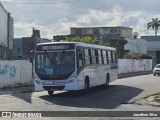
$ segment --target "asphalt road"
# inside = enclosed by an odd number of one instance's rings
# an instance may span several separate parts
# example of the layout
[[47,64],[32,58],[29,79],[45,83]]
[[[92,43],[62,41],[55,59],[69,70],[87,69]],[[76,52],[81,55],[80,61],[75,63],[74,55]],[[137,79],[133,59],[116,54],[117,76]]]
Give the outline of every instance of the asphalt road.
[[160,77],[156,76],[148,75],[144,75],[140,76],[132,77],[121,79],[119,79],[111,83],[109,87],[105,88],[102,86],[97,87],[90,90],[89,94],[85,95],[83,95],[79,92],[61,92],[57,91],[53,97],[49,96],[48,96],[47,92],[34,92],[28,93],[10,94],[0,95],[0,110],[3,111],[160,111],[160,108],[158,107],[149,106],[145,105],[140,105],[132,104],[135,100],[160,92]]

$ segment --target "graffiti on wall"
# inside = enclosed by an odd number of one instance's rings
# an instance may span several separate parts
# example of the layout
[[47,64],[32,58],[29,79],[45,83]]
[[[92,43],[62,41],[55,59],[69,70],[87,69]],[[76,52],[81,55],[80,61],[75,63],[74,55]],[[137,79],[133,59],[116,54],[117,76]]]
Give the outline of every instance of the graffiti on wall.
[[0,76],[7,75],[11,76],[9,77],[11,78],[15,76],[16,74],[16,67],[15,66],[11,66],[6,64],[4,65],[0,65]]
[[125,50],[128,50],[133,53],[139,53],[146,54],[146,41],[142,39],[125,39],[129,42],[124,46]]
[[147,71],[152,70],[152,64],[150,60],[146,60],[144,64],[145,65],[144,70]]
[[153,61],[150,60],[141,60],[140,62],[139,60],[138,69],[141,71],[148,71],[152,70],[152,66],[151,62]]
[[152,60],[148,59],[147,61],[147,59],[139,60],[125,59],[120,59],[119,58],[118,63],[119,68],[118,73],[128,73],[132,72],[147,71],[151,71],[152,69]]

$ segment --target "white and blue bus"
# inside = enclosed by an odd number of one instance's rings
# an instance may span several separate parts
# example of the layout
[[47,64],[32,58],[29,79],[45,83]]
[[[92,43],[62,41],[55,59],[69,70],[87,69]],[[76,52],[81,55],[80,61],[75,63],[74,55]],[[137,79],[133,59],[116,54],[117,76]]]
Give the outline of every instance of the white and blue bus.
[[59,90],[69,91],[78,90],[82,90],[86,94],[88,91],[90,87],[92,87],[104,84],[106,87],[110,84],[108,83],[117,79],[117,66],[116,49],[112,47],[108,47],[78,42],[52,42],[48,43],[42,43],[37,45],[36,48],[35,55],[33,63],[34,65],[33,69],[34,73],[34,77],[35,91],[48,91],[48,95],[53,95],[54,91]]

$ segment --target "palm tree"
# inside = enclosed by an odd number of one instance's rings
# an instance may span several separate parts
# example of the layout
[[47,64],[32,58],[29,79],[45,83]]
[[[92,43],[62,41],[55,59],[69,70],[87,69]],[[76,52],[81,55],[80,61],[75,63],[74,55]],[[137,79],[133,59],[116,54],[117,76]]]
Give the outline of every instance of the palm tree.
[[155,30],[155,35],[157,36],[158,27],[160,26],[160,20],[157,19],[159,18],[154,18],[156,19],[152,18],[152,21],[147,24],[149,30],[150,27],[153,27],[151,28]]

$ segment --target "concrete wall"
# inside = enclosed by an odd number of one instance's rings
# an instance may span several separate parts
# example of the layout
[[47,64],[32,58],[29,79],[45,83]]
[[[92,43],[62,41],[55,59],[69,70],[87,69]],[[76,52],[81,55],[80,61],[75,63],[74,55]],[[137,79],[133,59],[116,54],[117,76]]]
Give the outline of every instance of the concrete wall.
[[147,42],[147,50],[152,50],[157,51],[155,50],[160,50],[160,36],[141,36],[141,38],[146,40]]
[[1,3],[0,4],[0,44],[3,46],[7,47],[7,39],[8,33],[7,29],[8,23],[7,24],[8,18],[8,13]]
[[132,38],[132,28],[120,27],[121,31],[120,29],[121,33],[121,36],[125,38]]
[[[18,86],[22,85],[26,85],[33,84],[32,75],[32,65],[29,61],[25,60],[13,60],[11,61],[5,60],[1,61],[0,62],[0,88],[7,87]],[[148,59],[143,60],[139,60],[123,59],[119,59],[118,62],[118,66],[119,68],[118,73],[126,73],[142,71],[151,71],[152,69],[152,60]]]
[[151,71],[152,69],[152,59],[145,59],[141,60],[129,59],[118,59],[118,69],[119,67],[118,73],[128,73],[132,72],[147,71]]
[[0,61],[0,88],[7,87],[23,85],[32,84],[33,80],[32,82],[32,65],[29,61],[23,60],[14,60],[10,61],[6,60],[2,60],[4,61]]
[[160,41],[147,41],[147,49],[150,50],[160,50]]
[[146,46],[146,40],[142,39],[137,38],[139,39],[132,39],[126,38],[126,39],[128,42],[124,47],[125,50],[128,50],[133,53],[137,53],[146,54],[147,51]]
[[146,40],[147,42],[146,46],[147,48],[147,55],[149,55],[153,57],[153,60],[154,66],[159,63],[160,63],[159,57],[160,56],[156,55],[156,51],[160,51],[160,36],[141,36],[141,38]]
[[5,59],[9,56],[13,49],[13,44],[14,30],[13,23],[14,25],[13,19],[10,15],[10,14],[5,8],[0,1],[0,58]]
[[14,48],[13,46],[13,51],[12,56],[23,56],[22,45],[22,38],[16,38],[13,40],[13,44]]
[[9,21],[8,26],[8,32],[9,36],[8,34],[9,44],[8,42],[9,46],[9,49],[13,50],[13,45],[14,31],[14,23],[13,19],[10,15],[9,13],[8,19],[8,23]]
[[70,30],[70,34],[73,35],[91,35],[99,37],[95,40],[97,40],[105,41],[105,39],[112,38],[118,38],[116,37],[120,38],[118,37],[132,38],[132,28],[125,27],[121,27],[120,26],[116,27],[92,27],[86,28],[88,27],[80,28],[71,28]]

